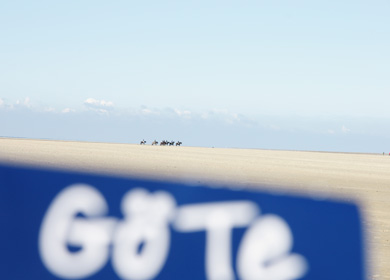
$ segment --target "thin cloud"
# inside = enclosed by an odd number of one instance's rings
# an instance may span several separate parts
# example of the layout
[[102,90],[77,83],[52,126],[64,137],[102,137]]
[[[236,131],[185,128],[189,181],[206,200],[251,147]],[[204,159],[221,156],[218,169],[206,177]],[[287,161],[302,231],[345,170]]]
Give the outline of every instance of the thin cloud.
[[185,110],[174,109],[175,112],[179,117],[188,118],[186,119],[191,118],[192,114],[191,111]]
[[148,116],[152,116],[159,115],[161,114],[160,110],[149,108],[145,106],[142,106],[140,110],[136,111],[137,112],[141,114],[141,115]]
[[65,114],[75,112],[75,110],[70,108],[64,108],[61,112]]
[[328,129],[327,132],[327,134],[331,134],[332,135],[336,133],[334,130],[330,129]]
[[145,108],[143,109],[141,109],[141,113],[143,114],[150,115],[148,114],[153,114],[153,111],[149,109]]
[[5,99],[1,98],[0,99],[0,108],[8,111],[19,110],[26,110],[24,109],[32,110],[33,108],[33,106],[29,97],[27,97],[23,99],[19,99],[13,102],[11,102]]
[[27,97],[23,100],[17,100],[16,102],[16,106],[27,107],[25,108],[30,108],[32,107],[30,98],[28,97]]
[[271,124],[266,126],[267,127],[271,130],[276,131],[280,131],[281,129],[281,127],[277,125]]
[[347,133],[351,132],[351,129],[347,128],[344,124],[341,129],[343,133]]
[[48,108],[44,108],[44,112],[53,113],[57,112],[56,111],[56,109],[52,107],[46,107]]
[[243,115],[236,112],[232,112],[227,110],[225,110],[214,109],[207,112],[200,114],[200,118],[204,120],[216,120],[221,121],[229,125],[240,124],[247,125],[245,126],[250,126],[257,125],[257,122]]
[[100,113],[107,113],[111,110],[112,110],[114,106],[113,102],[109,101],[102,100],[98,100],[93,98],[89,98],[84,101],[84,105],[89,109],[96,111]]

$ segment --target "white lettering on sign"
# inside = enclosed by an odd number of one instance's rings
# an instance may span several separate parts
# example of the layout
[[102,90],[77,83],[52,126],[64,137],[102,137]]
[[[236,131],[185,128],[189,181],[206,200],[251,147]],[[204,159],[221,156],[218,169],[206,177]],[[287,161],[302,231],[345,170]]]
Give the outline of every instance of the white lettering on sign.
[[281,217],[274,215],[266,215],[257,219],[246,232],[240,245],[237,258],[237,268],[240,279],[248,280],[251,279],[296,279],[302,277],[306,269],[306,261],[301,255],[289,253],[292,246],[292,235],[287,223]]
[[[145,190],[141,189],[136,189],[126,194],[121,204],[122,212],[125,217],[124,221],[119,224],[113,239],[113,248],[112,261],[114,269],[122,279],[152,279],[159,273],[165,262],[169,251],[170,241],[170,234],[169,223],[173,216],[176,204],[172,196],[165,192],[157,192],[152,195]],[[138,249],[142,243],[144,246],[139,254]]]
[[[206,236],[205,253],[205,272],[208,280],[226,280],[235,279],[232,256],[232,229],[240,227],[248,227],[239,246],[236,261],[236,268],[239,279],[250,280],[291,280],[300,278],[306,274],[307,266],[305,258],[298,254],[290,253],[293,241],[292,234],[288,225],[281,217],[274,215],[259,215],[258,205],[250,201],[235,201],[189,204],[178,207],[172,195],[164,191],[151,193],[144,189],[134,189],[126,193],[121,203],[121,210],[124,216],[123,220],[106,216],[108,212],[108,205],[101,193],[90,185],[77,184],[68,187],[59,193],[48,208],[42,223],[39,238],[39,249],[42,260],[47,269],[56,276],[70,279],[90,277],[104,267],[111,256],[113,269],[121,279],[140,280],[153,279],[158,275],[166,263],[171,243],[171,223],[175,230],[184,234],[188,232],[205,231]],[[67,247],[71,245],[80,249],[75,252]]]
[[[84,278],[97,272],[107,262],[109,254],[108,247],[112,238],[112,233],[116,220],[112,218],[103,217],[108,211],[108,207],[104,198],[96,189],[86,185],[79,184],[64,189],[54,200],[51,204],[43,220],[39,238],[39,247],[42,260],[46,267],[54,274],[63,278]],[[73,253],[67,249],[67,244],[82,247],[80,251]],[[79,213],[85,215],[88,219],[74,217]]]
[[207,231],[205,265],[206,265],[206,274],[210,280],[227,280],[234,279],[234,274],[231,265],[231,232],[234,227],[246,227],[251,223],[258,213],[258,208],[254,203],[246,201],[238,202],[208,203],[186,206],[182,206],[178,211],[177,217],[175,225],[177,230],[185,232],[203,231]]

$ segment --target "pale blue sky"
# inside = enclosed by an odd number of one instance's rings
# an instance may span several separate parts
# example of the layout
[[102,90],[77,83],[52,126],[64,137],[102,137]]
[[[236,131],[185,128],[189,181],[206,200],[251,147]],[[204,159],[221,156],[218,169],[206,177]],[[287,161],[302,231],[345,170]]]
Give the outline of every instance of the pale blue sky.
[[[0,2],[0,123],[0,135],[17,137],[60,138],[103,141],[136,141],[148,132],[162,129],[167,135],[154,134],[153,138],[179,137],[194,145],[262,148],[340,150],[374,152],[390,150],[390,70],[390,1],[117,1],[7,1]],[[63,119],[58,125],[63,134],[53,134],[53,128],[39,118]],[[96,129],[87,136],[82,136],[80,124],[84,118]],[[219,129],[223,130],[212,144],[205,141],[204,135],[211,135]],[[99,129],[103,123],[110,127],[111,138],[103,135]],[[332,144],[336,139],[322,137],[349,137],[345,144]],[[132,133],[124,133],[119,127],[122,120]],[[347,145],[348,140],[361,144],[353,149]],[[36,118],[33,130],[25,124]],[[295,146],[282,141],[297,138]],[[182,124],[171,127],[163,119]],[[252,141],[241,139],[247,132]],[[197,136],[190,133],[199,129]],[[283,136],[273,134],[278,130]]]

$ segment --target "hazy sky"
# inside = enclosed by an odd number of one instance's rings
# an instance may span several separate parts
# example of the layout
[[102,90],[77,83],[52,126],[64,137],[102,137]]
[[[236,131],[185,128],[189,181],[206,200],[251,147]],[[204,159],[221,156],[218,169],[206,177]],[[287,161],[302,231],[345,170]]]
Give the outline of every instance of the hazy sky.
[[228,147],[375,152],[390,151],[390,1],[127,1],[6,1],[0,1],[0,136],[120,142],[137,142],[143,138],[148,141],[180,138],[186,145]]

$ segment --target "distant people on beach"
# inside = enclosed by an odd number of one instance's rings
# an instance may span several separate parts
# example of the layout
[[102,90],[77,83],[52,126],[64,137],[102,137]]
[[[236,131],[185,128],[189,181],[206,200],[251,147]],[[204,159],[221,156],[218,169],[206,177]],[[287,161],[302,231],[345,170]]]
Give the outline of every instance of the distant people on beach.
[[175,143],[175,141],[170,141],[164,140],[160,142],[160,146],[166,146],[164,145],[173,146]]
[[[182,142],[180,141],[176,141],[178,142],[172,141],[164,140],[160,142],[160,146],[172,146],[176,145],[177,146],[181,146]],[[151,145],[158,145],[159,142],[156,140],[154,140]],[[140,143],[140,145],[145,145],[146,143],[147,142],[143,139]]]

